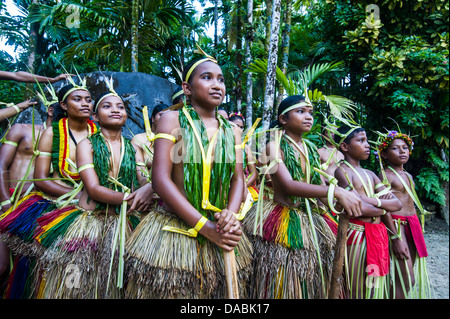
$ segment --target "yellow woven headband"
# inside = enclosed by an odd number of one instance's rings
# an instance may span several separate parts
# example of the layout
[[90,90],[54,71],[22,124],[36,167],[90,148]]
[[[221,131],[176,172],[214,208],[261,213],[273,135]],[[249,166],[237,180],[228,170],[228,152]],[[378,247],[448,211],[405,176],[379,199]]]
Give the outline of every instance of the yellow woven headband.
[[181,90],[179,91],[172,96],[172,101],[174,100],[179,96],[185,93],[183,92],[185,91]]
[[111,96],[115,96],[119,98],[123,101],[123,99],[115,92],[111,92],[107,94],[106,94],[100,98],[96,104],[96,107],[94,111],[97,109],[101,101],[105,98]]
[[295,104],[285,109],[280,115],[282,115],[296,108],[298,108],[303,106],[307,106],[312,107],[312,104],[306,101],[302,101],[302,102]]
[[77,90],[83,90],[89,92],[87,88],[83,87],[74,87],[70,89],[64,94],[64,95],[62,99],[63,102],[66,98],[67,98],[69,94]]
[[192,65],[188,71],[186,75],[185,82],[188,82],[190,76],[196,67],[200,64],[207,61],[210,61],[217,64],[217,61],[215,59],[208,57],[199,60]]

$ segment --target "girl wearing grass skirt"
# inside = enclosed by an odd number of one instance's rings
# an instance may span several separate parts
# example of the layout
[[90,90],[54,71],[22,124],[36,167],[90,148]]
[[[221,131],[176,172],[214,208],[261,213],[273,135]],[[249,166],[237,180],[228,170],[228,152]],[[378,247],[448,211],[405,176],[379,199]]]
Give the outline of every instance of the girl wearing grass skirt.
[[260,195],[258,201],[247,214],[243,222],[245,231],[252,235],[254,249],[253,274],[250,285],[252,289],[250,297],[254,298],[281,299],[306,298],[326,298],[327,294],[334,252],[335,236],[322,216],[323,212],[319,205],[318,199],[325,203],[329,192],[336,197],[349,214],[358,216],[360,212],[360,200],[354,195],[341,188],[322,185],[320,175],[312,169],[320,166],[319,156],[314,145],[302,136],[309,131],[313,123],[313,109],[311,103],[301,96],[295,95],[284,99],[278,109],[278,127],[282,127],[284,131],[276,131],[275,138],[268,143],[262,161],[268,164],[263,174],[270,174],[274,192],[273,200],[267,199],[262,192],[264,185],[265,175],[263,175]]
[[127,119],[127,115],[123,100],[113,91],[99,97],[94,108],[93,118],[100,124],[100,130],[79,143],[77,150],[77,165],[83,184],[78,205],[56,216],[46,215],[51,221],[42,227],[44,231],[38,237],[42,240],[53,238],[53,242],[41,258],[41,263],[45,271],[45,279],[37,288],[39,298],[121,298],[125,280],[123,276],[123,267],[124,245],[126,238],[139,221],[138,212],[148,211],[151,203],[153,191],[144,174],[140,173],[141,167],[136,164],[144,162],[141,150],[120,134]]
[[[45,214],[58,208],[73,194],[73,199],[77,201],[76,190],[81,180],[74,163],[77,143],[90,134],[96,131],[96,125],[90,120],[92,109],[91,95],[83,83],[79,85],[73,83],[61,88],[58,93],[59,105],[55,105],[53,115],[54,121],[52,125],[45,130],[39,140],[38,146],[35,152],[34,182],[36,190],[21,198],[10,209],[0,216],[0,228],[6,241],[12,252],[19,255],[18,259],[24,258],[28,260],[14,263],[23,269],[13,269],[14,276],[9,276],[9,290],[17,292],[14,298],[25,297],[30,297],[32,289],[28,290],[31,281],[32,265],[37,261],[33,258],[41,256],[45,248],[33,239],[39,228],[38,220]],[[23,288],[12,288],[16,280],[21,284]]]
[[209,57],[189,63],[183,73],[183,88],[185,95],[189,100],[189,105],[184,104],[182,109],[164,113],[159,122],[156,134],[152,179],[155,190],[163,202],[152,212],[147,215],[133,232],[126,244],[127,276],[129,280],[125,298],[223,298],[225,294],[223,251],[234,251],[236,255],[237,270],[240,284],[239,293],[242,298],[246,296],[246,282],[250,270],[252,249],[235,216],[241,204],[244,185],[241,150],[236,150],[235,146],[241,143],[240,132],[232,127],[228,121],[217,112],[217,108],[222,102],[225,95],[225,85],[221,68],[213,58]]
[[402,209],[398,211],[387,214],[384,221],[390,233],[390,253],[394,271],[392,275],[391,288],[391,297],[397,299],[411,298],[418,299],[427,299],[432,298],[426,260],[428,254],[423,234],[423,226],[418,218],[415,206],[417,206],[423,218],[426,213],[421,204],[415,191],[415,185],[412,177],[404,168],[413,149],[413,142],[408,135],[395,131],[389,131],[379,143],[378,148],[383,167],[380,178],[384,176],[392,191],[402,203]]

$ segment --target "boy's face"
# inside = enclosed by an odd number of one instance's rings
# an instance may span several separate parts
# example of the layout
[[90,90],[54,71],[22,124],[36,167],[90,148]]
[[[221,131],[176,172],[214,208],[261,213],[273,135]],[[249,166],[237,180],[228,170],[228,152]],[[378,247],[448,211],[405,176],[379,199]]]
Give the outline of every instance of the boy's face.
[[94,113],[94,120],[98,121],[101,126],[124,126],[127,119],[127,115],[124,103],[119,97],[115,96],[107,96],[101,101],[97,107],[96,113]]
[[68,95],[65,101],[60,103],[62,109],[66,111],[69,117],[78,118],[89,118],[91,115],[93,107],[91,96],[89,92],[85,90],[75,90]]
[[410,152],[409,148],[407,144],[404,140],[400,139],[394,139],[390,145],[386,150],[381,153],[381,156],[388,162],[395,165],[402,165],[406,163],[409,159],[409,152]]
[[301,106],[294,109],[285,114],[289,116],[280,115],[280,122],[283,126],[286,131],[297,132],[295,133],[302,134],[310,131],[313,125],[314,120],[313,117],[313,111],[312,107],[308,106]]
[[352,158],[356,160],[365,160],[369,158],[370,152],[370,146],[367,139],[366,132],[362,131],[357,133],[351,138],[349,143],[344,143],[346,142],[341,143],[341,148],[343,152],[347,154]]

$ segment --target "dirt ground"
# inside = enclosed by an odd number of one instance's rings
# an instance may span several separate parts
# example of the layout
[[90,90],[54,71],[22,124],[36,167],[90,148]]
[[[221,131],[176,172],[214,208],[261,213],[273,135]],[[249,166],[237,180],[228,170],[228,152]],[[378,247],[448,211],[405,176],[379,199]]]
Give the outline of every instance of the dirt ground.
[[428,267],[429,276],[434,294],[434,299],[449,299],[449,227],[443,219],[439,217],[434,217],[432,220],[425,223],[425,231],[424,235],[427,247],[428,253],[427,265]]

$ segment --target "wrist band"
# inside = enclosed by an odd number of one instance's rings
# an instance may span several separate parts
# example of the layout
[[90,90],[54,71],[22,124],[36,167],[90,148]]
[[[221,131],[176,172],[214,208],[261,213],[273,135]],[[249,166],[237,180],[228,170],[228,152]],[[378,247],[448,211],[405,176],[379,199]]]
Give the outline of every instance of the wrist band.
[[16,113],[20,113],[21,112],[20,108],[16,105],[11,106],[18,112]]
[[403,237],[400,235],[396,234],[389,237],[391,240],[397,239],[401,239]]
[[167,226],[163,227],[162,230],[178,233],[191,237],[197,237],[198,232],[199,232],[208,220],[206,217],[202,216],[197,223],[194,228],[191,228],[187,230],[183,230],[175,227]]
[[376,207],[380,208],[382,203],[381,204],[381,200],[377,197],[375,197],[377,201],[377,203]]
[[7,205],[11,204],[11,200],[9,199],[7,200],[6,200],[0,203],[0,207],[4,207],[2,206]]

